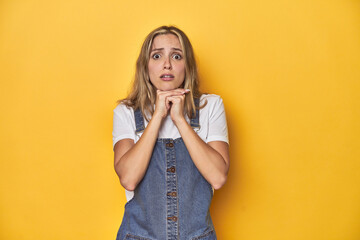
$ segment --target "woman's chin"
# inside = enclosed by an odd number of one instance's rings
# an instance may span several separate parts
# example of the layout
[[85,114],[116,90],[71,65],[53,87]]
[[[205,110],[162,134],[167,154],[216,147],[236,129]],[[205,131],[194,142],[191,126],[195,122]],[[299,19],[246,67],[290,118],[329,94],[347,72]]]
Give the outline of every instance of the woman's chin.
[[170,91],[178,88],[170,87],[160,87],[158,88],[157,89],[157,90],[166,91]]

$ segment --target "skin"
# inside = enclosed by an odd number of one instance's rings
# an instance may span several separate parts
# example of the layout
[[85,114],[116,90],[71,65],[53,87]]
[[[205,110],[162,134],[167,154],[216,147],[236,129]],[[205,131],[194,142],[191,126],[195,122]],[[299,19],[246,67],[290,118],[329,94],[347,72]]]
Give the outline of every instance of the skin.
[[[182,47],[176,35],[170,34],[160,35],[154,38],[152,48],[150,55],[150,59],[148,65],[150,81],[154,85],[156,89],[163,90],[163,91],[176,89],[180,87],[184,80],[185,76],[185,59],[183,58]],[[159,77],[163,74],[170,74],[174,75],[174,79],[170,81],[165,81]]]
[[[115,170],[119,177],[121,185],[129,191],[133,191],[145,175],[152,153],[163,120],[169,114],[177,128],[195,165],[206,180],[216,189],[221,188],[226,181],[230,162],[228,143],[221,141],[214,141],[206,143],[200,138],[187,122],[184,115],[184,106],[185,94],[189,91],[178,87],[182,86],[185,76],[185,61],[183,57],[181,45],[177,37],[172,34],[166,34],[155,37],[153,42],[151,56],[148,64],[150,80],[157,90],[157,96],[155,106],[155,111],[152,117],[139,140],[136,144],[133,139],[124,139],[117,142],[114,148],[114,164]],[[166,82],[159,77],[164,73],[169,73],[174,75],[174,79]]]

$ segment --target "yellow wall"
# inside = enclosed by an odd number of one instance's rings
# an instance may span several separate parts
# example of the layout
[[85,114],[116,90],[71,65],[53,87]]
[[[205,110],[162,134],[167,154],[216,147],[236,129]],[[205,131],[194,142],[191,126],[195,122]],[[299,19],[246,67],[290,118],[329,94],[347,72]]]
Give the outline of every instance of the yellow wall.
[[122,0],[92,1],[79,0],[27,1],[1,0],[0,5],[0,134],[0,239],[9,240],[81,239],[90,240],[114,239],[122,218],[125,195],[113,168],[112,133],[112,115],[116,100],[125,96],[132,78],[135,61],[144,37],[154,28],[164,24],[175,24],[186,32],[194,45],[202,79],[202,90],[223,96],[227,114],[231,146],[231,168],[227,184],[215,193],[211,211],[219,240],[360,240],[360,148],[359,144],[360,128],[360,2],[355,0],[235,1],[160,1],[156,0],[126,1]]

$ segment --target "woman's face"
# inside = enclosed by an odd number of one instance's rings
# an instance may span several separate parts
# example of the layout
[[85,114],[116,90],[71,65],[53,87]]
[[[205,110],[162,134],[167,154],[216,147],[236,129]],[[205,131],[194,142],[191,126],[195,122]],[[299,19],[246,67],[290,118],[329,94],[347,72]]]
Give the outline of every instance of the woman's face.
[[156,89],[163,90],[172,90],[180,87],[184,81],[185,77],[185,60],[183,57],[183,50],[179,41],[178,37],[173,34],[163,34],[156,36],[153,40],[148,67],[150,80],[153,85]]

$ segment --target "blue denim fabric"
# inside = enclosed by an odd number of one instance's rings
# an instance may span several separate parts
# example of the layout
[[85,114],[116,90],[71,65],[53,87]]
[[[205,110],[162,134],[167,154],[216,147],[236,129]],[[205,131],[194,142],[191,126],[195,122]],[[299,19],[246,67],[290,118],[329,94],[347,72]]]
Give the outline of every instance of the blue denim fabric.
[[[148,168],[143,178],[134,191],[134,196],[125,206],[125,210],[122,222],[117,235],[117,240],[133,239],[140,240],[217,240],[216,235],[210,215],[209,208],[213,194],[211,185],[204,179],[194,164],[182,139],[158,138],[155,144]],[[135,118],[137,131],[143,131],[143,117],[140,111],[136,109]],[[199,114],[197,110],[196,117],[190,121],[192,127],[199,127]],[[199,101],[194,101],[198,107]]]

